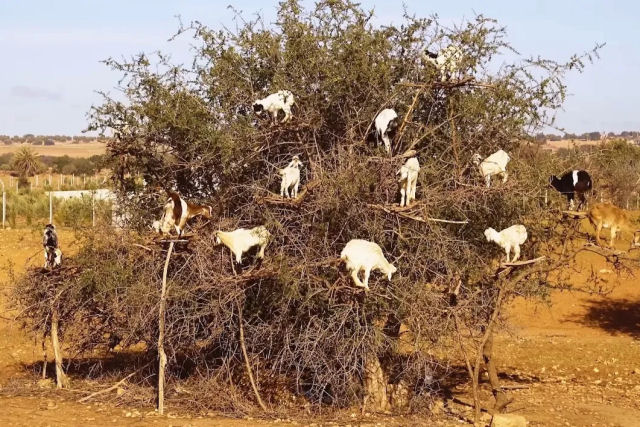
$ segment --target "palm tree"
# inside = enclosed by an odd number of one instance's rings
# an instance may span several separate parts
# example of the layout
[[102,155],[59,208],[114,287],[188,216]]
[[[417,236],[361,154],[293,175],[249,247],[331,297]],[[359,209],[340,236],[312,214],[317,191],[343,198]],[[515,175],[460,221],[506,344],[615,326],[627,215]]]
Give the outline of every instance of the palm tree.
[[39,171],[41,167],[41,165],[38,154],[29,147],[22,147],[14,154],[13,161],[13,169],[17,172],[20,177],[28,177],[33,175]]

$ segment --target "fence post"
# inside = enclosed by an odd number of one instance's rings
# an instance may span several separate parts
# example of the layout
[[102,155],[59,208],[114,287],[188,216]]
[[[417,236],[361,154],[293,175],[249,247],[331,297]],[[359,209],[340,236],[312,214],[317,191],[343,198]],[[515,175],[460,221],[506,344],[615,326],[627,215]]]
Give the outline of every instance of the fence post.
[[95,192],[92,192],[92,226],[95,227],[95,222],[96,224],[95,217]]
[[3,230],[5,228],[6,208],[6,195],[4,182],[1,179],[0,182],[2,185],[2,226]]
[[49,191],[49,223],[52,224],[53,224],[52,215],[52,191]]

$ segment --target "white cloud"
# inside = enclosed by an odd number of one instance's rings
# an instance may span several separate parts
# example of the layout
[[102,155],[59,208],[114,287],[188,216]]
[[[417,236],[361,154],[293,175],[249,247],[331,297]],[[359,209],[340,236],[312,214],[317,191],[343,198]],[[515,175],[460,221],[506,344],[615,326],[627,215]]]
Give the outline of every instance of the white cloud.
[[52,92],[46,89],[34,87],[24,86],[13,86],[10,91],[12,96],[33,99],[44,99],[54,101],[58,101],[62,99],[62,95],[60,93]]

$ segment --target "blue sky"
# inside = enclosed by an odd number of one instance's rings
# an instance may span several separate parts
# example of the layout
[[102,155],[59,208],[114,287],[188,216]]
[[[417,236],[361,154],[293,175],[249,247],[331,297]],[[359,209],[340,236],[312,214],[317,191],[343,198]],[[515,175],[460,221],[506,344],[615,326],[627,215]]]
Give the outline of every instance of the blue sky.
[[[138,52],[160,50],[172,52],[176,60],[188,59],[188,39],[170,43],[166,41],[178,27],[177,14],[186,22],[197,19],[210,26],[233,25],[231,12],[225,7],[230,4],[246,13],[261,12],[269,23],[274,20],[277,0],[214,1],[196,0],[169,1],[165,0],[73,0],[0,0],[0,51],[3,57],[0,72],[0,134],[79,134],[86,125],[86,114],[92,104],[101,102],[97,90],[113,90],[119,76],[98,61],[110,57],[128,56]],[[425,16],[436,12],[445,23],[458,23],[479,13],[498,19],[508,30],[510,42],[524,55],[537,54],[554,59],[563,60],[571,54],[589,49],[597,42],[607,42],[599,61],[589,66],[584,73],[571,75],[567,81],[571,95],[559,116],[558,125],[572,132],[640,130],[638,108],[640,89],[637,78],[640,73],[640,2],[629,1],[545,0],[524,2],[503,0],[431,2],[416,0],[404,0],[410,12]],[[363,6],[376,8],[376,23],[400,22],[399,2],[362,0]]]

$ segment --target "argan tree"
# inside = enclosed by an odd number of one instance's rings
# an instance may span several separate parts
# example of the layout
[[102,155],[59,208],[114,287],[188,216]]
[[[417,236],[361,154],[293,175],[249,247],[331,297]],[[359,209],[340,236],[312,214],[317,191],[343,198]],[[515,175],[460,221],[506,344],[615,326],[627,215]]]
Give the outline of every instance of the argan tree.
[[[581,70],[594,51],[561,63],[541,58],[522,58],[507,42],[505,29],[482,15],[449,29],[435,19],[406,15],[399,26],[372,25],[374,13],[349,0],[324,0],[307,10],[296,0],[281,1],[274,24],[237,17],[235,29],[213,30],[198,21],[181,27],[176,37],[193,36],[194,59],[190,66],[174,65],[167,56],[142,54],[126,60],[108,59],[105,64],[122,74],[120,86],[125,99],[108,96],[91,111],[91,128],[115,136],[107,144],[120,204],[131,228],[119,237],[97,235],[80,255],[78,283],[96,308],[91,321],[101,321],[125,341],[154,343],[158,322],[147,314],[157,309],[163,254],[158,248],[134,246],[135,235],[159,216],[165,195],[157,187],[177,189],[186,199],[198,199],[217,206],[215,219],[196,228],[187,250],[178,248],[169,266],[164,349],[171,365],[185,356],[193,362],[201,379],[222,381],[229,390],[245,383],[239,336],[248,353],[259,391],[270,406],[281,404],[272,389],[278,384],[314,403],[341,406],[363,401],[374,410],[423,409],[459,360],[458,337],[466,354],[468,371],[477,383],[478,371],[467,340],[478,338],[482,348],[492,336],[501,305],[525,286],[533,296],[542,292],[532,284],[548,281],[547,270],[534,264],[500,277],[494,268],[502,249],[487,243],[482,230],[524,223],[536,242],[525,244],[523,256],[553,255],[556,247],[549,243],[558,235],[540,195],[552,166],[536,164],[546,157],[527,142],[553,119],[565,96],[564,75],[571,70]],[[353,237],[375,241],[399,270],[390,282],[374,275],[369,293],[355,287],[338,262],[341,249]],[[263,225],[273,234],[263,263],[247,263],[234,274],[226,249],[214,246],[212,230]],[[486,156],[501,148],[511,154],[509,182],[485,187],[470,159],[475,152]],[[291,121],[282,125],[252,112],[252,101],[282,89],[291,90],[296,100]],[[395,173],[408,156],[418,155],[421,165],[416,203],[400,210]],[[390,156],[370,142],[371,122],[382,108],[394,108],[399,114],[399,127]],[[444,81],[422,58],[423,49],[437,50],[454,43],[463,51],[458,74]],[[274,195],[279,185],[277,169],[285,166],[295,154],[304,162],[301,195],[292,202]],[[127,281],[107,279],[122,276],[113,269],[126,271]],[[452,357],[435,358],[439,348]],[[240,386],[250,399],[251,389]]]

